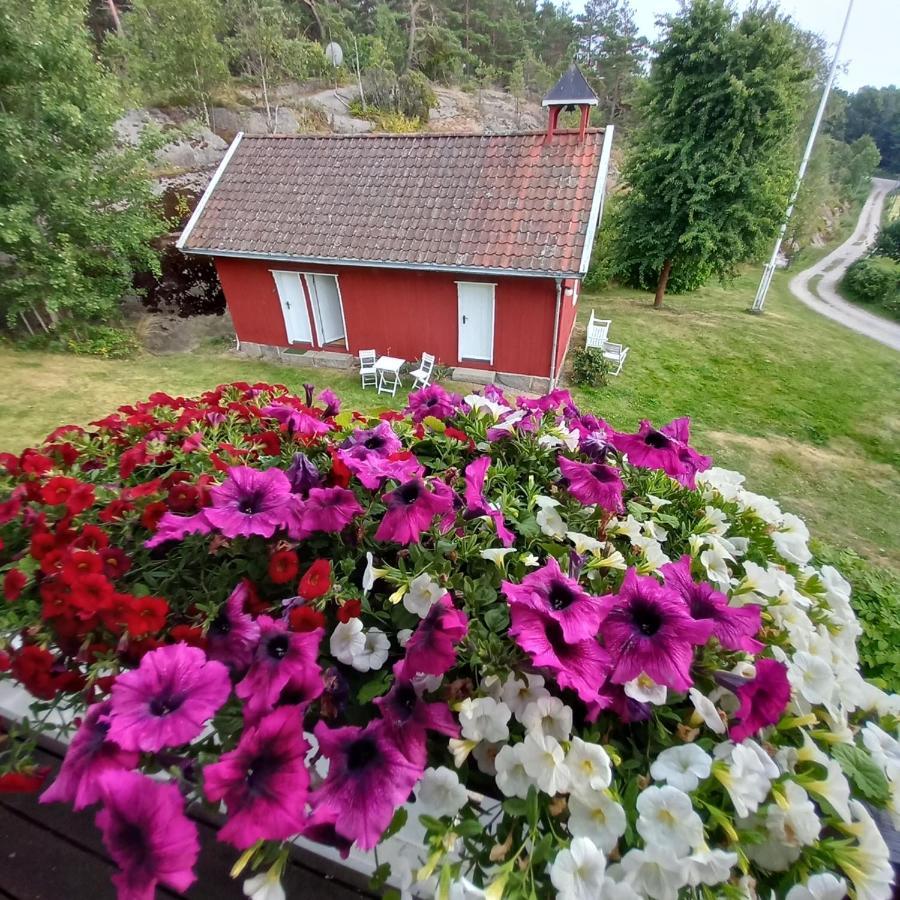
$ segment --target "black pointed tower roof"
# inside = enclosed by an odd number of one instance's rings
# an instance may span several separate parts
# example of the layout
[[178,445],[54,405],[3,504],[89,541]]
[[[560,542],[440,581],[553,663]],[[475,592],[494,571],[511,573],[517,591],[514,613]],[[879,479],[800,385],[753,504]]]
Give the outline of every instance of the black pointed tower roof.
[[599,100],[576,64],[572,63],[563,74],[558,81],[548,92],[542,100],[542,106],[597,105]]

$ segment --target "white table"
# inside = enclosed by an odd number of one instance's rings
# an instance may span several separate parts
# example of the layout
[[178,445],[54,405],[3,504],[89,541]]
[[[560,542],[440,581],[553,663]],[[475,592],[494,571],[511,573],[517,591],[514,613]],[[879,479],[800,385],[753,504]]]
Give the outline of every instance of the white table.
[[406,361],[401,358],[383,355],[376,360],[375,367],[378,379],[377,386],[378,393],[390,393],[393,397],[401,385],[400,370]]

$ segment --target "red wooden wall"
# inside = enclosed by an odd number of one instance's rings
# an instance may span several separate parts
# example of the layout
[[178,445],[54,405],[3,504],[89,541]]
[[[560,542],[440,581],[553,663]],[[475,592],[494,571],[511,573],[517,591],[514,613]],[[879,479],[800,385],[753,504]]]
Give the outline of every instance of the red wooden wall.
[[559,335],[557,348],[556,373],[559,374],[568,348],[571,335],[577,316],[580,291],[580,282],[573,280],[566,280],[563,285],[563,292],[561,301]]
[[[294,265],[287,263],[217,257],[215,262],[238,337],[243,341],[288,347],[280,304],[271,269],[321,272],[338,275],[351,354],[372,347],[380,354],[391,354],[411,360],[419,358],[423,351],[434,353],[442,365],[460,365],[528,375],[549,376],[556,293],[555,280],[517,277],[484,277],[409,270],[356,267]],[[495,282],[494,366],[458,360],[457,280]],[[562,358],[574,315],[571,298],[563,298],[558,359]]]

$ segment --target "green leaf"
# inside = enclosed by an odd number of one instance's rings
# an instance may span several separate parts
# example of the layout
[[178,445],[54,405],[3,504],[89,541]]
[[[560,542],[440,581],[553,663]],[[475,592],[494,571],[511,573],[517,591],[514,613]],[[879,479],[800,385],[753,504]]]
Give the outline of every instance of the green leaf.
[[521,818],[525,817],[527,810],[525,800],[516,797],[504,799],[502,806],[505,813],[509,816],[515,818]]
[[391,681],[391,676],[389,672],[383,671],[377,678],[366,682],[362,685],[357,693],[357,698],[360,703],[367,703],[371,701],[376,697],[380,696],[386,693],[389,689]]
[[484,621],[487,627],[493,632],[499,634],[505,634],[509,624],[509,614],[507,606],[494,606],[487,611],[484,616]]
[[832,748],[832,754],[839,762],[845,774],[863,796],[871,802],[880,806],[884,806],[890,801],[890,788],[886,777],[867,751],[855,745],[843,744],[835,744]]
[[389,863],[381,863],[374,871],[370,879],[370,888],[374,891],[379,891],[384,885],[391,872],[391,867]]
[[382,835],[381,841],[386,840],[400,831],[408,821],[408,810],[404,807],[400,807],[396,812],[389,825]]
[[427,416],[422,420],[424,425],[434,431],[441,433],[445,432],[446,426],[442,421],[432,416]]
[[526,803],[526,812],[528,824],[532,827],[536,826],[539,820],[540,810],[538,793],[535,787],[530,787]]
[[442,834],[446,829],[445,824],[438,819],[424,814],[419,816],[419,820],[422,825],[427,831]]

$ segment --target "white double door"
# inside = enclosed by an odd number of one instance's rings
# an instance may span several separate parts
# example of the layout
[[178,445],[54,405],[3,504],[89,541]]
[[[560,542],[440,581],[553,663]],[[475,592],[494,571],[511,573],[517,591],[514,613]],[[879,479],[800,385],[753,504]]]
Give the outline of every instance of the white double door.
[[458,294],[458,351],[460,360],[469,359],[493,363],[495,288],[494,284],[474,282],[457,282]]
[[272,271],[282,308],[288,339],[292,343],[312,343],[312,326],[310,322],[306,300],[308,293],[316,335],[316,345],[323,346],[347,337],[337,276],[287,271]]

